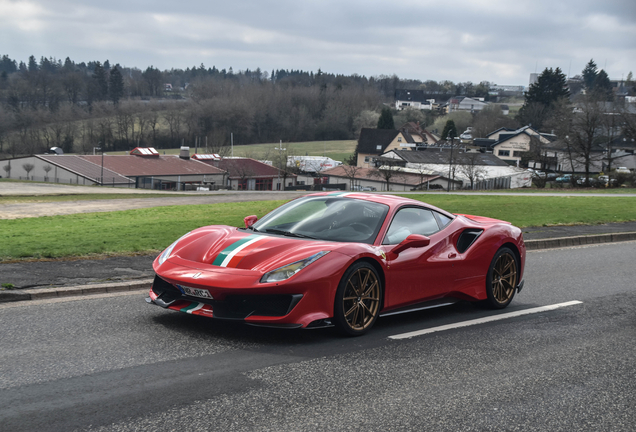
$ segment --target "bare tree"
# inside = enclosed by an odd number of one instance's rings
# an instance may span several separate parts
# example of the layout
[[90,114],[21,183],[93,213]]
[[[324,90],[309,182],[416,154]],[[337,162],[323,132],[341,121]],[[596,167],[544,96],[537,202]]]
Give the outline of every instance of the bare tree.
[[3,166],[3,168],[6,173],[7,178],[10,178],[11,176],[11,165],[9,160],[9,163]]
[[183,115],[180,109],[176,106],[167,110],[164,114],[164,118],[167,123],[169,128],[170,136],[171,141],[175,144],[179,144],[181,139],[183,119]]
[[391,192],[391,180],[395,178],[399,177],[403,170],[398,161],[392,158],[380,157],[378,159],[381,164],[377,171],[373,171],[370,175],[381,178],[386,184],[386,190]]
[[47,164],[43,166],[43,170],[44,170],[46,174],[45,177],[45,181],[48,181],[48,173],[52,170],[52,166],[48,164]]
[[155,146],[157,141],[157,127],[160,120],[159,112],[157,108],[153,107],[146,114],[146,120],[147,124],[151,131],[152,135],[152,145]]
[[356,159],[355,154],[350,155],[342,166],[343,171],[344,169],[345,174],[349,180],[349,190],[352,190],[355,185],[358,172],[363,168],[356,165],[357,160]]
[[27,180],[29,180],[29,174],[34,168],[34,164],[28,163],[24,163],[23,165],[22,163],[22,168],[26,171],[27,175]]
[[[580,103],[577,112],[573,114],[570,133],[566,142],[572,154],[574,163],[582,165],[585,171],[585,182],[586,186],[590,186],[590,171],[593,164],[601,160],[602,154],[596,144],[602,130],[603,122],[603,106],[593,94],[585,96]],[[572,166],[573,172],[576,167]]]
[[479,163],[481,154],[479,153],[463,153],[458,158],[457,171],[468,179],[470,183],[470,189],[474,189],[474,184],[485,177],[486,171],[483,166]]

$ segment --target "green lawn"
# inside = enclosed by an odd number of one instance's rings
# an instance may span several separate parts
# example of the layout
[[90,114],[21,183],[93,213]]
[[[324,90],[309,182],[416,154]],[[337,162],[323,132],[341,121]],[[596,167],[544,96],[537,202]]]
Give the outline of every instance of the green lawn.
[[[0,261],[19,259],[59,258],[97,254],[122,254],[158,252],[184,233],[201,226],[215,224],[242,226],[244,216],[254,214],[261,217],[284,201],[259,201],[255,202],[160,207],[104,213],[94,213],[9,220],[0,220]],[[422,200],[451,212],[481,215],[507,220],[520,227],[565,224],[592,224],[636,220],[636,199],[629,197],[569,197],[454,195],[408,195],[408,197]]]

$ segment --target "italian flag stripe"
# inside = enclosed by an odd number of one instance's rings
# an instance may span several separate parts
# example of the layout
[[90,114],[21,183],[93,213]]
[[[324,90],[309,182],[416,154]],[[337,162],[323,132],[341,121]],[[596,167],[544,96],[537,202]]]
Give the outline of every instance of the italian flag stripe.
[[198,302],[193,302],[189,305],[179,310],[181,311],[179,312],[192,313],[192,311],[197,310],[203,307],[203,304]]
[[267,237],[256,235],[250,235],[234,243],[229,246],[218,255],[213,262],[212,265],[226,267],[232,258],[239,252],[248,246],[258,241],[266,238]]
[[230,258],[230,259],[226,265],[226,267],[232,268],[236,268],[243,258],[250,254],[250,252],[272,239],[268,239],[262,242],[258,241],[251,242],[242,246],[241,250],[236,250],[234,256]]

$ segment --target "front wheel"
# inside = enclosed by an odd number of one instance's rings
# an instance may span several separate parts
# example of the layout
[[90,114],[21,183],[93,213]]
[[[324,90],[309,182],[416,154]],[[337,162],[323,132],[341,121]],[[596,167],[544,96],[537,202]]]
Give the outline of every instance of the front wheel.
[[334,324],[339,331],[350,336],[358,336],[366,333],[374,324],[379,314],[382,292],[382,285],[377,272],[371,264],[364,262],[359,262],[352,265],[345,273],[337,289],[334,305]]
[[513,299],[518,282],[518,261],[514,252],[506,246],[497,251],[491,263],[488,271],[486,284],[487,298],[486,302],[488,306],[497,309],[505,308]]

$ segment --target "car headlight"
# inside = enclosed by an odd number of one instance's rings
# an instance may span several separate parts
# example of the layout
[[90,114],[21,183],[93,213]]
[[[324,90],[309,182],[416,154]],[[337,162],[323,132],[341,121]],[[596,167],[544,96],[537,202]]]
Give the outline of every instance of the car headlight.
[[174,248],[180,240],[181,240],[189,234],[190,233],[186,233],[186,234],[182,236],[174,242],[167,248],[162,252],[158,259],[159,265],[163,264],[170,256]]
[[261,283],[276,282],[285,280],[291,277],[315,261],[329,253],[329,251],[321,251],[305,259],[289,264],[267,273],[261,278]]

